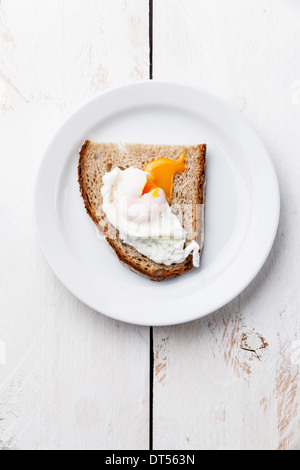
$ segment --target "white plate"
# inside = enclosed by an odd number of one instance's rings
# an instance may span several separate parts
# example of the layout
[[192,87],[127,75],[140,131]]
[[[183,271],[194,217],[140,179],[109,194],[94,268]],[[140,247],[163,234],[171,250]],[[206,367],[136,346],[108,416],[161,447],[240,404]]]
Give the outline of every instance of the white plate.
[[[198,89],[177,84],[151,81],[135,83],[112,89],[91,100],[67,119],[49,145],[39,169],[35,190],[34,203],[35,223],[41,246],[50,265],[63,284],[76,296],[97,311],[119,320],[142,325],[167,325],[191,321],[217,310],[235,297],[252,281],[263,265],[271,249],[277,230],[280,204],[277,178],[269,155],[255,132],[241,116],[220,100]],[[106,243],[97,236],[94,226],[85,212],[77,181],[78,150],[85,138],[98,141],[155,143],[184,145],[204,143],[208,144],[207,165],[206,238],[201,268],[174,280],[155,283],[138,275],[121,265]]]

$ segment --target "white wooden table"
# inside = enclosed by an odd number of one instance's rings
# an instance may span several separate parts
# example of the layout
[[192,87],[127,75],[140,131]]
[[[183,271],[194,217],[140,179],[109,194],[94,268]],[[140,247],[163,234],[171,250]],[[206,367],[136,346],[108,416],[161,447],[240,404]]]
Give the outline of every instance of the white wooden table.
[[[0,162],[1,166],[0,241],[0,448],[39,449],[176,449],[300,449],[300,228],[299,224],[300,176],[300,0],[78,0],[0,0]],[[152,329],[127,325],[109,319],[83,305],[62,286],[46,263],[34,234],[31,206],[32,185],[43,150],[56,129],[68,115],[86,100],[113,85],[148,78],[152,71],[153,78],[195,84],[222,97],[240,111],[257,130],[268,148],[277,169],[281,188],[282,210],[279,230],[273,250],[263,270],[241,296],[215,314],[190,324]],[[153,60],[149,65],[149,41]],[[153,353],[153,381],[151,366]]]

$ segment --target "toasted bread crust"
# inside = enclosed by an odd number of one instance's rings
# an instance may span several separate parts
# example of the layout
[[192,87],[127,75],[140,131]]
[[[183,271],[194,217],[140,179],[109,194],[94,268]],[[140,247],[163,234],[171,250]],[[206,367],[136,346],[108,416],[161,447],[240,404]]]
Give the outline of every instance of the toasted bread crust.
[[[103,234],[108,244],[112,248],[119,260],[133,271],[154,281],[161,281],[177,277],[193,269],[193,259],[191,254],[183,263],[167,266],[156,263],[140,253],[135,248],[126,246],[126,251],[124,248],[125,244],[110,237],[108,227],[100,223],[99,217],[96,212],[95,205],[91,203],[89,196],[89,190],[87,168],[88,158],[91,158],[91,154],[95,154],[99,145],[86,139],[79,153],[78,178],[81,193],[87,213]],[[194,148],[198,153],[197,157],[199,162],[197,170],[197,179],[198,183],[195,189],[194,203],[201,205],[204,209],[205,197],[206,159],[206,145],[200,145]],[[203,237],[204,215],[204,210],[202,211],[200,227],[196,225],[196,217],[194,221],[195,239],[199,239],[200,249],[200,256],[202,252],[204,240]],[[138,146],[138,144],[129,144],[132,146]],[[178,155],[180,152],[180,148],[178,148]],[[110,146],[115,144],[106,144]],[[153,157],[148,160],[153,160]],[[149,260],[151,266],[149,267]]]
[[85,183],[86,179],[85,167],[84,162],[85,164],[85,159],[87,155],[87,150],[90,143],[90,141],[86,140],[83,145],[79,153],[78,174],[78,181],[80,188],[81,195],[84,201],[86,211],[96,225],[98,225],[98,219],[89,200],[87,192],[87,188]]

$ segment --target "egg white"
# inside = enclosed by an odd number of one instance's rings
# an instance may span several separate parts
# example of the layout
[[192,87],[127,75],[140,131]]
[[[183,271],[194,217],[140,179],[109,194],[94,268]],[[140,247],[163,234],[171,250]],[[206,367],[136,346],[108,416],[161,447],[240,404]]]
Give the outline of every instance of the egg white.
[[102,196],[103,200],[103,210],[110,223],[119,230],[120,237],[123,242],[134,247],[137,251],[158,263],[168,265],[182,263],[192,252],[195,266],[199,267],[199,245],[195,242],[191,242],[185,249],[186,233],[179,220],[172,211],[166,199],[164,191],[159,187],[157,198],[152,191],[142,195],[143,189],[147,181],[147,173],[136,168],[130,168],[123,170],[116,168],[103,176]]

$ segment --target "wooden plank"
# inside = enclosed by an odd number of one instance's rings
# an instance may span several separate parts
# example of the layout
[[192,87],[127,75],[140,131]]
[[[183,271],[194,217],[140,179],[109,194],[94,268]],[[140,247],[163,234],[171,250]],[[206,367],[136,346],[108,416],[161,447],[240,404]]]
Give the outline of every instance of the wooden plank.
[[112,85],[148,77],[148,0],[8,0],[2,0],[0,34],[0,144],[1,148],[0,255],[1,260],[0,277],[1,292],[0,305],[0,448],[43,449],[147,449],[149,441],[149,329],[131,326],[108,319],[86,307],[70,294],[57,280],[45,261],[35,237],[32,222],[31,203],[32,185],[43,150],[53,133],[67,115],[86,100]]
[[300,129],[300,63],[298,55],[300,10],[299,2],[293,1],[203,0],[154,0],[154,79],[174,80],[197,85],[224,98],[246,117],[258,131],[270,151],[278,173],[281,188],[282,210],[279,231],[272,253],[262,271],[242,295],[223,309],[208,317],[190,324],[154,330],[155,365],[154,390],[154,449],[300,449],[300,375],[299,268],[300,264],[299,235],[300,231],[298,202],[300,198],[299,173]]

